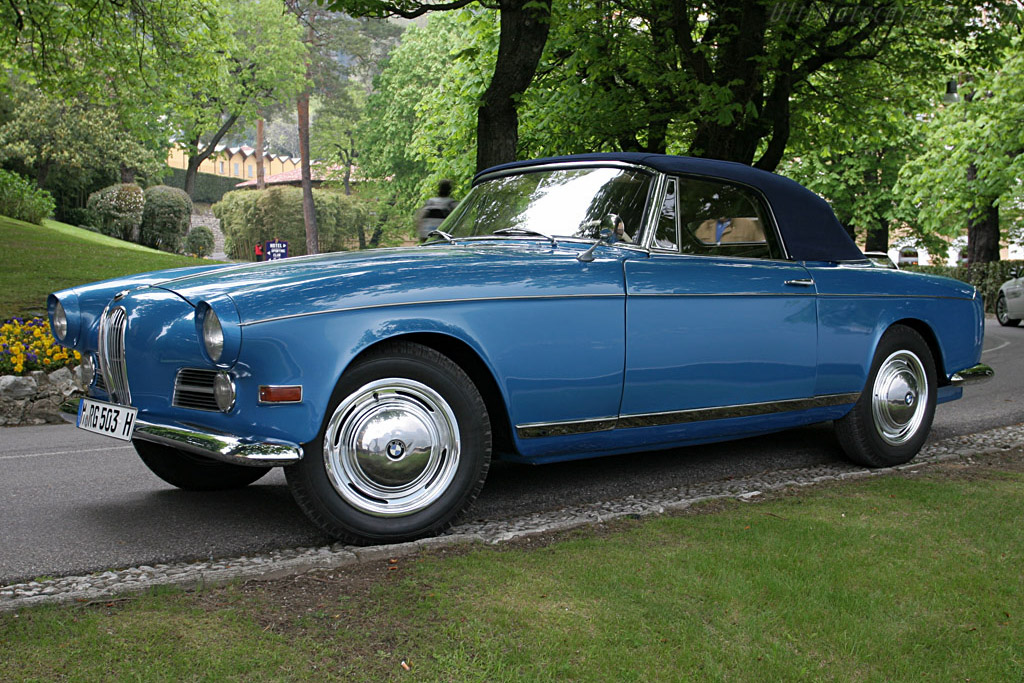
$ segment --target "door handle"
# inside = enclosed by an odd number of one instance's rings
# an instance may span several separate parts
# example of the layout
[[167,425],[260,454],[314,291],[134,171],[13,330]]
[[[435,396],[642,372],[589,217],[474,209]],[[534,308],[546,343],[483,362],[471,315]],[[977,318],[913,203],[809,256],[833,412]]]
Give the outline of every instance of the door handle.
[[812,287],[814,283],[813,279],[798,279],[794,280],[788,280],[784,283],[789,286]]

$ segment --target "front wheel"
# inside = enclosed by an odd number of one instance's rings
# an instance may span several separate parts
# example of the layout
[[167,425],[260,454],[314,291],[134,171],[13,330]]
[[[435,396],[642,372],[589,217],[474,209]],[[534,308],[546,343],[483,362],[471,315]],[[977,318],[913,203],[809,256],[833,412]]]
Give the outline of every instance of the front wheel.
[[215,491],[241,488],[250,484],[264,476],[272,468],[264,467],[237,465],[217,461],[199,456],[171,447],[143,440],[133,440],[133,446],[143,462],[153,473],[166,482],[181,489],[193,491]]
[[936,405],[936,372],[933,357],[924,339],[914,329],[895,325],[884,334],[876,350],[865,388],[851,411],[835,423],[837,435],[846,454],[854,462],[869,467],[886,467],[908,462],[918,453],[928,436]]
[[1000,293],[997,300],[996,309],[996,316],[998,321],[1001,326],[1017,326],[1021,321],[1021,319],[1010,318],[1008,311],[1006,299],[1004,294]]
[[447,356],[420,344],[401,342],[381,347],[356,362],[340,379],[318,440],[301,461],[284,469],[296,502],[316,525],[332,536],[347,542],[369,544],[405,541],[439,533],[472,503],[482,486],[489,467],[491,451],[491,428],[484,401],[469,376]]

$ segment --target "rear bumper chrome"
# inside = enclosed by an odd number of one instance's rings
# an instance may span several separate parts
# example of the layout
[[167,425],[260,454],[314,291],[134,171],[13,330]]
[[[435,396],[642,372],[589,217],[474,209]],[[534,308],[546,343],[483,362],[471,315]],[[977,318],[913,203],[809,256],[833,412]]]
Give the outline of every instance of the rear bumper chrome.
[[985,364],[978,364],[972,367],[955,373],[950,379],[950,384],[954,386],[971,386],[986,382],[994,377],[994,370]]
[[[247,466],[281,466],[297,462],[303,458],[303,451],[300,445],[284,442],[259,442],[240,438],[232,435],[213,432],[177,423],[161,424],[151,422],[138,418],[132,438],[153,442],[226,463]],[[76,423],[80,398],[63,402],[61,409],[62,417],[69,422]]]

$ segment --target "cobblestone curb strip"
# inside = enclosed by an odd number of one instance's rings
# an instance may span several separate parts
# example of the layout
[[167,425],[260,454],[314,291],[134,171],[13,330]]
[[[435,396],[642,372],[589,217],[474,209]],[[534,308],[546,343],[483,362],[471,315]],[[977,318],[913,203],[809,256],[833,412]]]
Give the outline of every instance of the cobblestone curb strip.
[[641,517],[682,510],[702,501],[731,498],[750,501],[769,491],[917,469],[936,463],[1009,450],[1024,446],[1024,425],[1016,425],[967,436],[951,438],[926,447],[913,462],[898,467],[870,470],[842,463],[762,473],[753,477],[711,482],[684,488],[674,488],[576,508],[569,508],[507,520],[459,525],[444,535],[409,543],[361,548],[339,544],[314,548],[300,548],[278,551],[255,557],[240,557],[210,562],[163,564],[17,584],[0,587],[0,611],[9,611],[38,604],[100,600],[157,586],[172,585],[183,587],[223,584],[234,580],[257,579],[269,580],[315,570],[410,556],[426,549],[472,543],[503,543],[516,538],[565,530],[627,517]]

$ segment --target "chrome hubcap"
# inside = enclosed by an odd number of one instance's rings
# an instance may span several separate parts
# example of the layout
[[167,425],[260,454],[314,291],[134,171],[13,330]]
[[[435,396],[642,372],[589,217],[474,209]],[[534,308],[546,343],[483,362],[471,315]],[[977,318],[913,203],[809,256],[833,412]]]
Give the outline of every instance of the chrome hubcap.
[[997,317],[999,321],[1005,323],[1008,318],[1008,316],[1005,298],[1001,296],[997,300]]
[[881,438],[890,445],[897,446],[904,444],[916,434],[925,416],[927,406],[928,388],[927,377],[923,364],[915,354],[902,349],[892,354],[882,363],[875,380],[872,393],[872,412],[876,429]]
[[400,378],[388,378],[372,382],[355,391],[340,403],[329,422],[324,441],[324,462],[332,485],[343,499],[357,509],[376,516],[397,516],[413,514],[430,506],[447,490],[457,470],[460,456],[460,439],[457,421],[453,411],[441,395],[422,383]]

